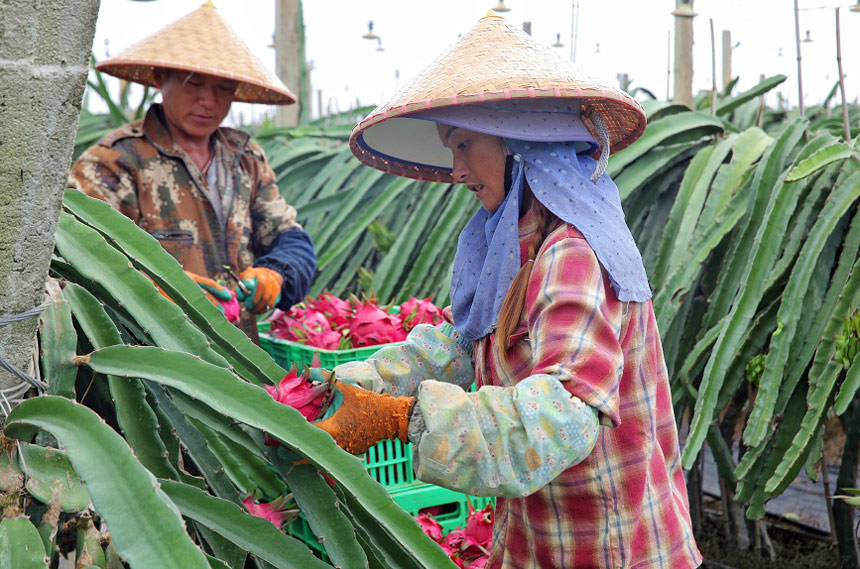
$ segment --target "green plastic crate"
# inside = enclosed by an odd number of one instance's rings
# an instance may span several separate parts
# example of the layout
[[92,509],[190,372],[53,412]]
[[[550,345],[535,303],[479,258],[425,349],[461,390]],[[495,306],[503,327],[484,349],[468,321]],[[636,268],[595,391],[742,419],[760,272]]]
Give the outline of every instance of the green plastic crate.
[[[404,444],[397,440],[381,442],[370,448],[363,458],[369,474],[386,489],[397,504],[414,517],[424,510],[430,511],[446,533],[465,524],[468,516],[468,499],[477,510],[495,502],[495,498],[470,497],[455,491],[418,481],[414,476],[412,460],[412,443]],[[308,346],[291,341],[268,336],[269,322],[258,322],[258,327],[261,347],[271,355],[280,366],[287,368],[294,364],[299,366],[312,364],[314,353],[319,353],[320,364],[323,368],[330,369],[342,363],[365,360],[383,347],[402,344],[391,343],[347,350],[327,350]],[[302,541],[324,560],[328,560],[323,546],[312,532],[304,517],[300,516],[288,526],[288,533]]]
[[[467,498],[464,494],[429,484],[418,482],[390,491],[390,495],[399,506],[414,518],[424,511],[432,514],[434,518],[441,525],[443,535],[459,527],[465,527],[469,512],[468,504],[470,500],[473,508],[479,510],[491,503],[495,504],[495,498],[479,497],[471,497]],[[324,548],[312,531],[304,516],[300,515],[286,528],[289,534],[304,542],[310,549],[324,561],[329,561]]]
[[313,361],[313,357],[315,353],[319,354],[320,366],[326,369],[330,369],[339,364],[354,361],[362,361],[374,354],[383,347],[402,344],[400,342],[343,350],[330,350],[309,346],[293,341],[277,338],[269,335],[269,322],[259,322],[258,327],[260,346],[282,367],[288,369],[294,364],[300,368],[305,365],[310,366]]

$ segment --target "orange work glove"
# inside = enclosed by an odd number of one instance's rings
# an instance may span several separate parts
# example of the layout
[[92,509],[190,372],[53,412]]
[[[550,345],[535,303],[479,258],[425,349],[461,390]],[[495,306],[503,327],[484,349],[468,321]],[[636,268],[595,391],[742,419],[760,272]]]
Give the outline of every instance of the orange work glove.
[[244,302],[245,308],[256,314],[262,313],[274,307],[279,302],[283,279],[280,274],[270,269],[261,267],[251,267],[244,270],[238,277],[248,293],[244,292],[240,286],[237,290],[237,298],[240,303]]
[[313,424],[331,435],[339,446],[348,452],[355,455],[363,454],[372,446],[381,441],[398,439],[402,442],[407,443],[407,428],[411,409],[414,402],[414,397],[396,397],[386,394],[379,394],[363,389],[342,381],[335,381],[334,386],[343,396],[343,400],[339,408],[331,417]]
[[226,302],[232,300],[232,293],[226,288],[210,278],[195,274],[189,271],[184,271],[188,276],[199,285],[208,299],[216,306],[223,309],[219,300]]
[[[210,278],[201,276],[189,271],[184,271],[186,275],[199,285],[208,299],[217,307],[224,311],[220,301],[227,302],[232,299],[232,294],[229,290]],[[160,294],[172,302],[173,300],[158,284],[152,281]]]

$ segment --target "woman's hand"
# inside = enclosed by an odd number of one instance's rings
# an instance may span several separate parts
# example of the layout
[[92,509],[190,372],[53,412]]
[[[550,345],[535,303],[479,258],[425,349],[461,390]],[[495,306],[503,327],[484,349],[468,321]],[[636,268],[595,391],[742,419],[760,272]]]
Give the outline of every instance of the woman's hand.
[[407,443],[407,428],[411,409],[414,401],[414,397],[396,397],[386,394],[379,394],[356,387],[348,383],[336,380],[334,386],[343,396],[343,400],[337,411],[329,418],[313,424],[331,435],[340,447],[354,455],[363,454],[372,446],[383,440],[392,440],[397,439]]

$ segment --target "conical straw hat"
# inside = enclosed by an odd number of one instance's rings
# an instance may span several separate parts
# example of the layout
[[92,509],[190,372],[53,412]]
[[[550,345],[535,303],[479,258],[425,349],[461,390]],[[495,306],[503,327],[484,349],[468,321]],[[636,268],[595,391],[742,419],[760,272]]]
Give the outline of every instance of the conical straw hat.
[[584,124],[596,139],[600,138],[591,118],[592,113],[600,113],[608,127],[611,151],[620,150],[635,141],[645,129],[646,116],[640,105],[625,92],[588,76],[571,63],[555,54],[550,47],[539,44],[524,32],[510,25],[504,18],[490,12],[472,29],[394,95],[391,100],[374,110],[353,129],[350,139],[351,150],[362,163],[384,171],[411,178],[451,183],[451,152],[441,146],[434,123],[414,116],[421,111],[455,105],[478,105],[508,99],[575,99],[580,106]]
[[272,104],[291,104],[296,102],[296,97],[275,75],[269,72],[219,13],[211,2],[207,2],[199,8],[133,45],[115,57],[109,58],[97,65],[99,70],[117,77],[149,86],[155,86],[154,68],[164,68],[191,71],[235,80],[239,82],[233,101]]

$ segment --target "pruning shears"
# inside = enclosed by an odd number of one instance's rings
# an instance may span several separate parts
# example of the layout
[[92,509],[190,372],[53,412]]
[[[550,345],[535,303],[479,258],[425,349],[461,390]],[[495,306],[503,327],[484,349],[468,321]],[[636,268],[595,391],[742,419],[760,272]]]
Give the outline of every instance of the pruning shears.
[[231,277],[237,282],[237,286],[245,296],[249,296],[249,291],[242,281],[231,269],[230,265],[222,265],[223,269],[227,272],[227,274]]

